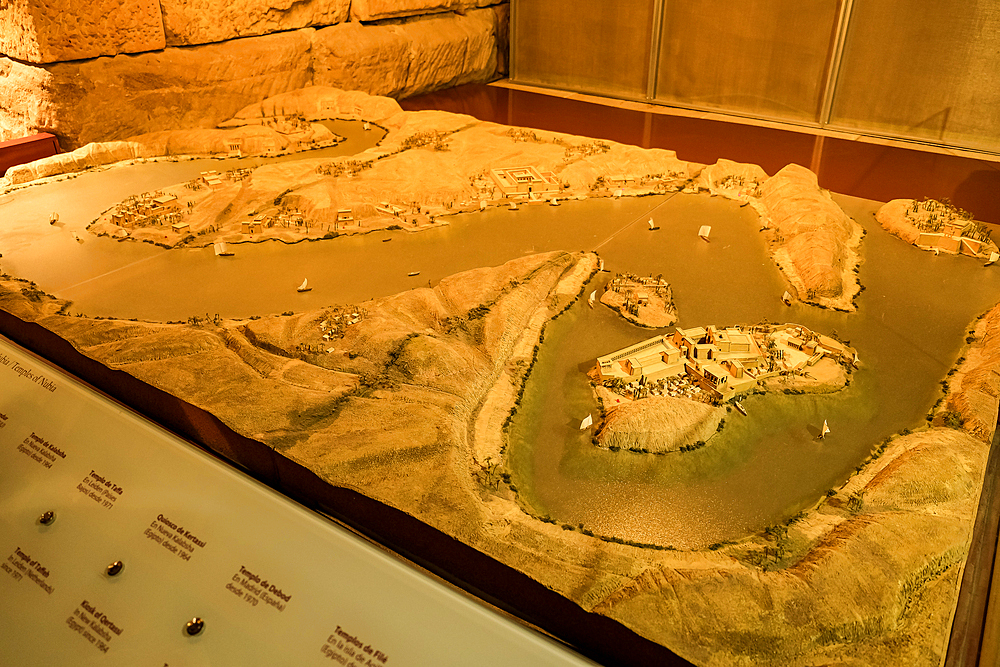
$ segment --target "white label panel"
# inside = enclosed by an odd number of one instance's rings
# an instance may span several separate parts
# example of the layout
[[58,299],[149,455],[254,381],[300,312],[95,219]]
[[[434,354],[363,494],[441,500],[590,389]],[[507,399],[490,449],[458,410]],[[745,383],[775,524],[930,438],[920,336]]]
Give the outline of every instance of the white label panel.
[[[574,665],[593,664],[548,639],[476,603],[200,451],[0,338],[0,600],[0,665],[150,665],[157,667],[218,664],[380,667],[423,665]],[[204,630],[191,637],[185,626],[190,619],[202,618]],[[112,577],[106,568],[118,560],[124,567]],[[49,510],[56,516],[49,526],[38,521]]]

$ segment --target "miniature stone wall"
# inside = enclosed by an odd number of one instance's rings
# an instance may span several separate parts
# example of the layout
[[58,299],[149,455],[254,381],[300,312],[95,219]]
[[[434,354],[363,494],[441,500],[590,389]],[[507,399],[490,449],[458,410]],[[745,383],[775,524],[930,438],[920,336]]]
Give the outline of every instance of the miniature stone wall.
[[93,141],[110,141],[159,130],[214,126],[243,108],[273,95],[311,85],[329,86],[400,98],[464,83],[487,81],[506,71],[508,0],[119,0],[82,3],[65,0],[0,0],[0,141],[44,131],[55,133],[66,151]]

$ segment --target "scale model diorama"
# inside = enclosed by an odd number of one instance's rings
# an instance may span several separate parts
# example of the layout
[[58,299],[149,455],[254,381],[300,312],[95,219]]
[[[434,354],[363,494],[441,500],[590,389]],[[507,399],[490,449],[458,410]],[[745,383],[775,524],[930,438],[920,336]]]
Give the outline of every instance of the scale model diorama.
[[[248,107],[218,129],[165,132],[82,149],[11,169],[0,202],[1,308],[59,334],[85,354],[211,412],[233,429],[308,467],[331,485],[348,487],[407,513],[523,573],[592,612],[606,615],[697,664],[938,664],[945,650],[996,418],[1000,343],[1000,279],[995,246],[982,226],[946,203],[895,201],[885,205],[829,194],[809,170],[793,164],[770,176],[757,166],[722,160],[710,166],[684,162],[672,152],[503,126],[445,112],[405,112],[391,99],[310,87]],[[919,252],[889,233],[935,253]]]

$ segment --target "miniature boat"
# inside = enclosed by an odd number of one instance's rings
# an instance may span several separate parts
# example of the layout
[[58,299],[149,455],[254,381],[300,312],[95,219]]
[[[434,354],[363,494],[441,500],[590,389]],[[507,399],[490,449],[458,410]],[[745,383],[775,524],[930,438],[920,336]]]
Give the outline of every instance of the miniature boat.
[[83,239],[79,237],[79,235],[75,232],[71,232],[72,236],[77,242],[82,243],[83,243]]
[[600,260],[599,258],[599,265],[598,270],[602,272],[605,270],[604,267],[604,261],[602,257]]
[[989,258],[983,266],[988,266],[994,263],[998,260],[1000,260],[1000,253],[996,252],[992,252]]
[[705,225],[700,227],[698,234],[700,238],[706,241],[709,241],[709,237],[711,230],[711,226]]
[[739,412],[746,417],[747,413],[747,412],[745,408],[740,401],[736,401],[735,400],[734,405]]
[[933,250],[935,256],[939,256],[940,252],[940,249],[936,247]]
[[509,205],[509,210],[514,211],[518,210],[517,204],[513,202],[512,201]]
[[658,230],[659,228],[657,225],[656,227],[652,218],[651,217],[648,221],[649,230],[652,231]]
[[365,131],[369,131],[371,128],[370,124],[368,121],[364,121],[363,124],[363,128]]
[[219,241],[214,244],[214,251],[216,256],[220,257],[224,257],[233,256],[235,252],[228,250],[226,243],[223,241]]
[[49,219],[49,223],[50,225],[54,225],[59,221],[59,217],[58,213],[54,212],[50,215]]
[[786,305],[790,305],[792,300],[792,295],[786,290],[783,294],[781,298],[782,302]]
[[418,271],[408,272],[408,276],[411,277],[419,275],[420,272]]
[[308,286],[308,280],[304,279],[302,284],[297,288],[297,292],[306,292],[311,291],[312,287]]
[[483,201],[480,201],[480,210],[485,210],[487,207],[487,203],[485,200],[481,200]]
[[618,198],[622,197],[623,193],[622,189],[616,189],[614,193],[614,198]]
[[391,238],[386,238],[382,239],[382,242],[388,242],[392,240]]
[[579,428],[582,430],[589,428],[593,423],[592,415],[588,413],[588,416],[582,420]]
[[594,306],[594,304],[596,300],[596,290],[595,290],[593,291],[592,291],[588,299],[588,304],[592,309]]
[[827,434],[830,433],[830,429],[828,425],[827,420],[824,420],[824,421],[822,429],[820,436],[821,439],[824,439]]

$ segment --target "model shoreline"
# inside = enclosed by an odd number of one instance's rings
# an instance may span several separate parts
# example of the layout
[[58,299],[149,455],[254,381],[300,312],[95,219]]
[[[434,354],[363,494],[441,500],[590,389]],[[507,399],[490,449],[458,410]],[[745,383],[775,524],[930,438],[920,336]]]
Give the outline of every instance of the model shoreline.
[[[123,203],[104,214],[91,226],[91,232],[126,238],[138,237],[165,246],[205,247],[220,241],[234,243],[271,237],[292,241],[391,228],[418,229],[442,223],[442,216],[496,206],[549,205],[552,200],[699,192],[726,197],[756,210],[770,253],[798,301],[849,311],[860,288],[856,277],[862,228],[838,207],[809,170],[792,163],[770,178],[757,166],[723,160],[708,166],[679,160],[673,151],[643,148],[557,133],[510,128],[443,111],[403,112],[393,100],[317,86],[279,95],[245,109],[219,129],[164,132],[109,144],[90,144],[76,151],[12,168],[5,179],[10,184],[21,184],[125,160],[196,154],[227,154],[235,141],[246,147],[277,145],[259,138],[262,132],[277,133],[284,151],[309,146],[323,118],[361,119],[387,131],[379,145],[349,158],[309,158],[261,166],[231,181],[223,177],[208,198],[181,184],[158,195],[176,198],[176,211],[153,211],[144,202],[136,218]],[[164,214],[178,216],[169,223]]]

